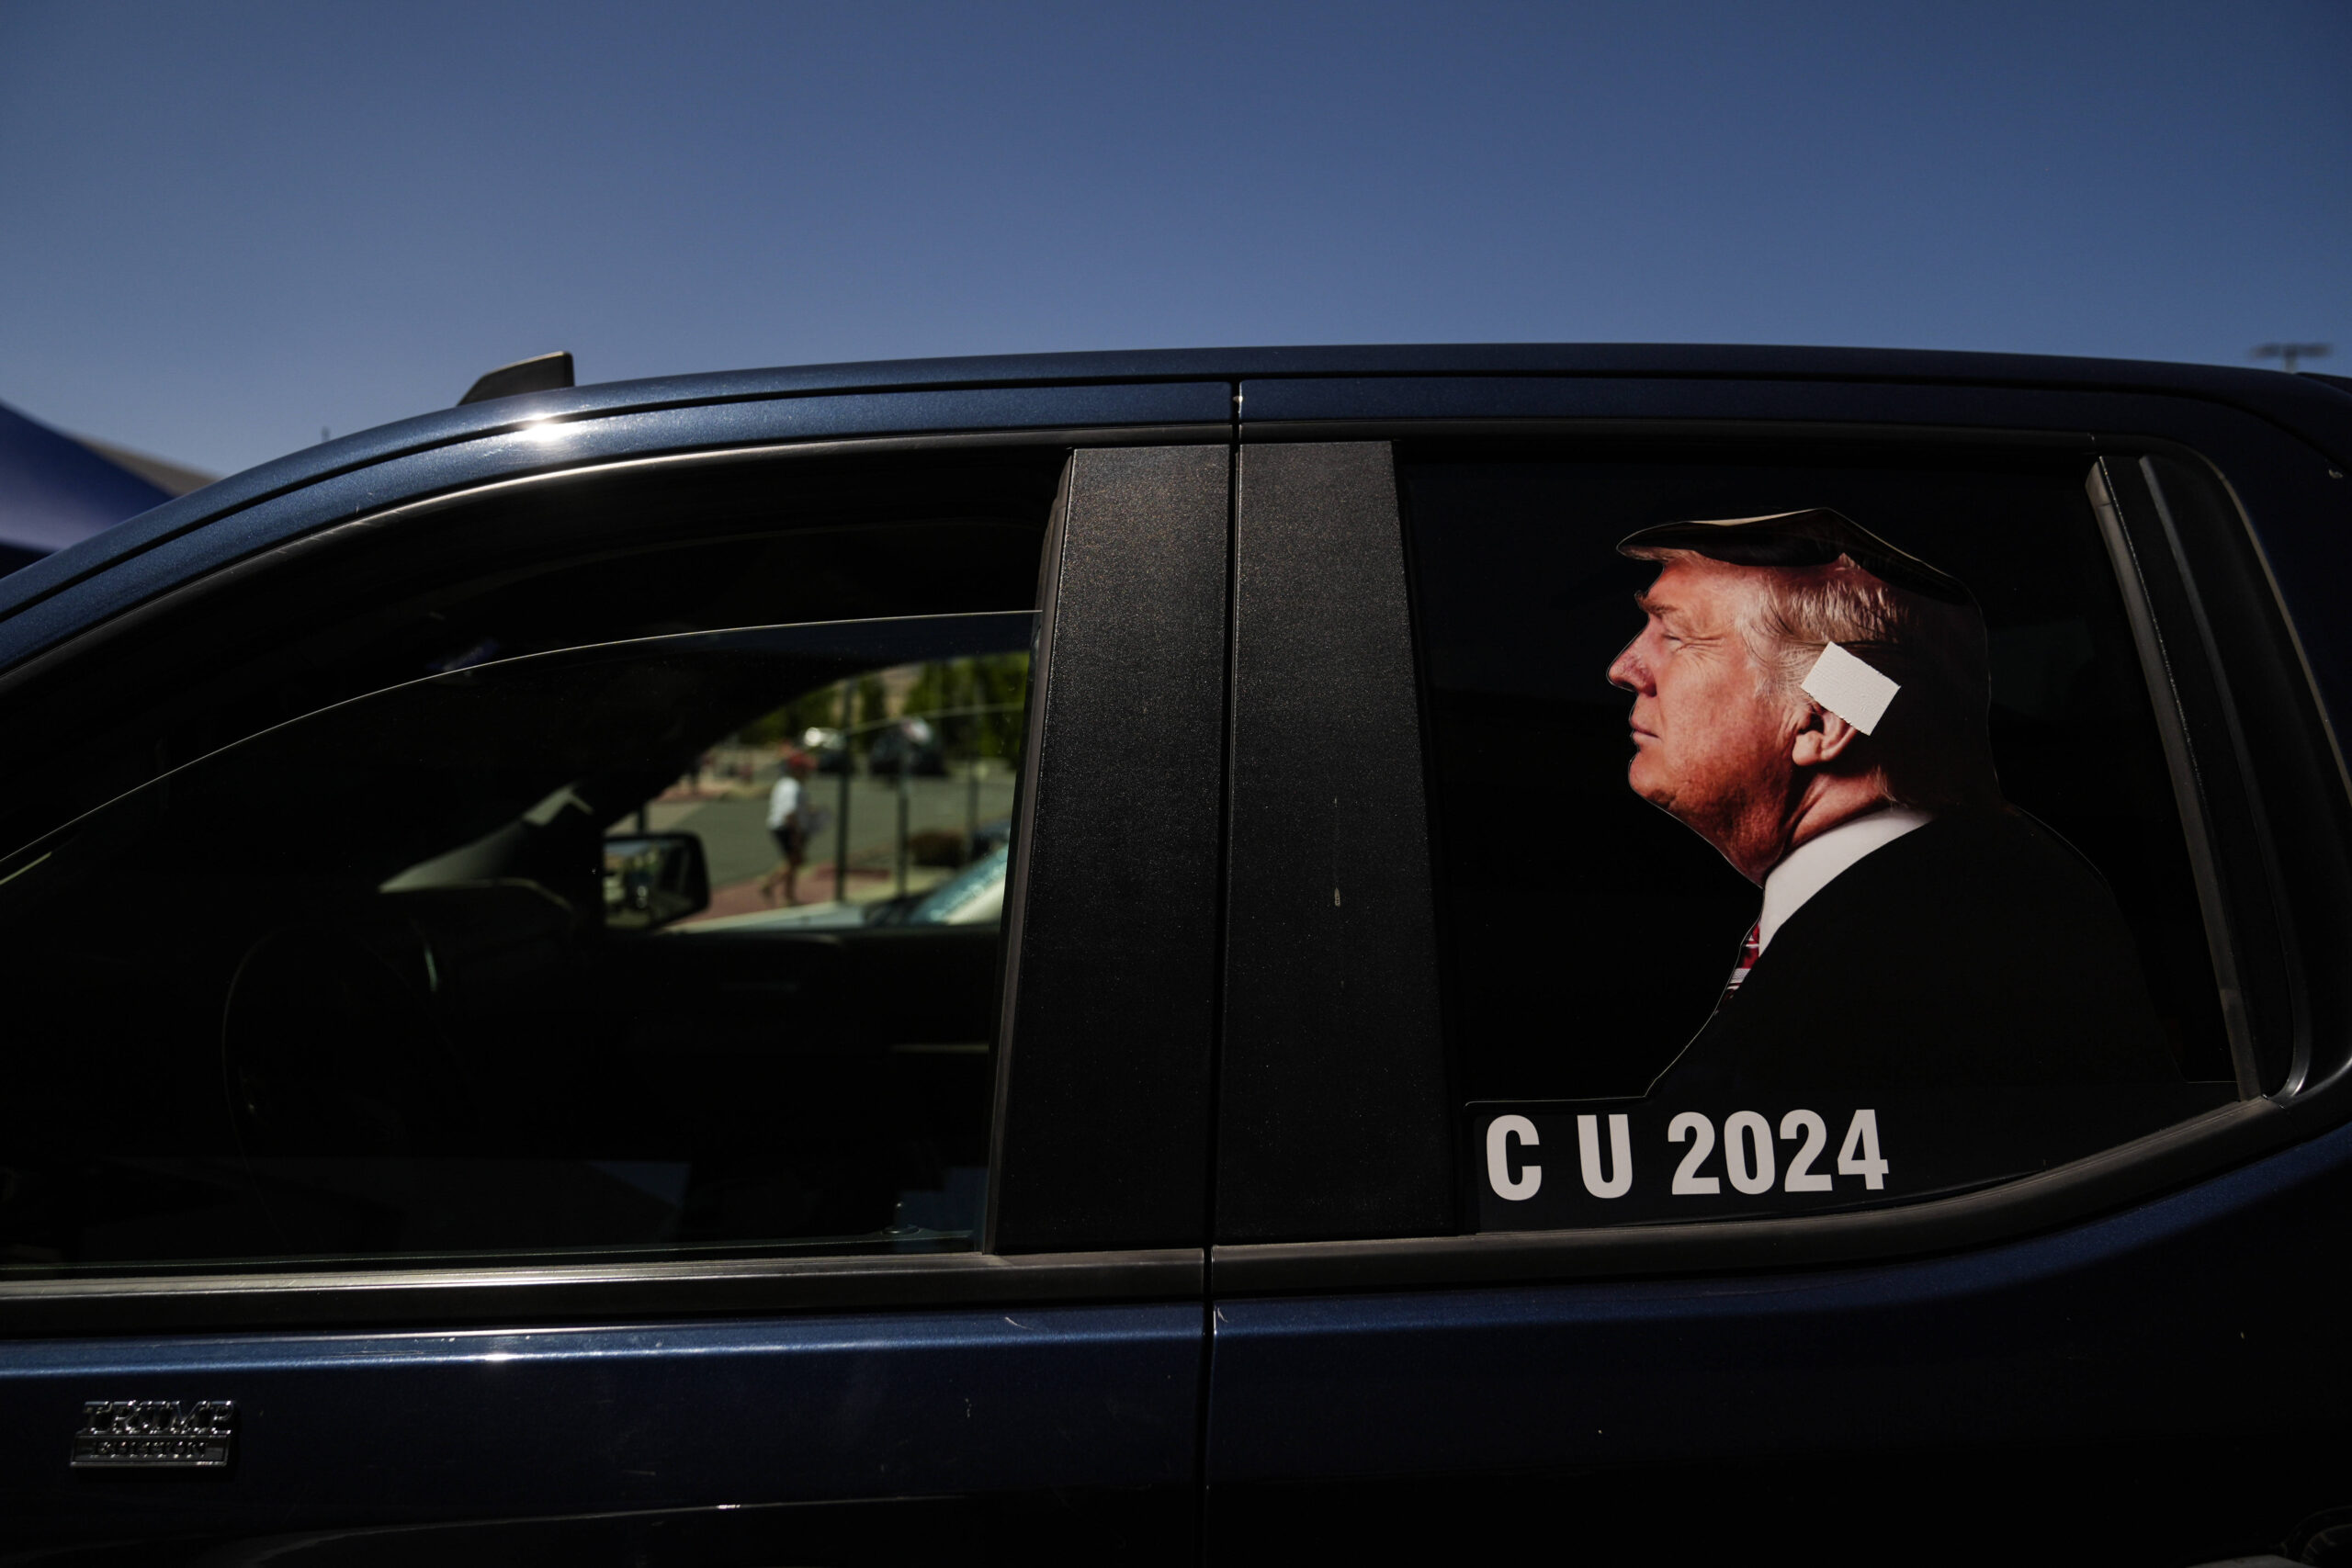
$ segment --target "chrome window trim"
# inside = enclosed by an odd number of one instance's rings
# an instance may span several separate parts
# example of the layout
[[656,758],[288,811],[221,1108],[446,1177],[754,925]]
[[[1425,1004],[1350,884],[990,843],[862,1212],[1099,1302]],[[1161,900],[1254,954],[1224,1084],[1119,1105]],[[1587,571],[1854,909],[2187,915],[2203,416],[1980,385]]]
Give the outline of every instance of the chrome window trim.
[[517,1264],[363,1269],[320,1269],[0,1281],[0,1337],[287,1327],[575,1323],[672,1316],[1080,1301],[1131,1301],[1198,1297],[1204,1276],[1204,1256],[1198,1249],[1172,1248],[1004,1257],[981,1253]]

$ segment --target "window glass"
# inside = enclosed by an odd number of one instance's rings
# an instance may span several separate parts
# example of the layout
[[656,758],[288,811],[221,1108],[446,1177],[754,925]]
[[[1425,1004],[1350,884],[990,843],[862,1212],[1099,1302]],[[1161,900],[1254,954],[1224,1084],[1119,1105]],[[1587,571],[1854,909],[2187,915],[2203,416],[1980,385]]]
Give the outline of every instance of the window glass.
[[0,976],[13,1013],[0,1061],[0,1269],[17,1271],[303,1260],[722,1252],[781,1247],[922,1250],[972,1247],[984,1198],[1003,894],[1035,615],[1013,610],[703,631],[471,661],[311,713],[163,774],[0,860]]
[[2174,790],[2117,582],[2074,457],[1964,467],[1947,458],[1649,449],[1610,459],[1465,447],[1408,450],[1401,463],[1421,648],[1449,1037],[1464,1097],[1466,1217],[1477,1229],[1519,1229],[1800,1213],[1902,1201],[1998,1182],[2087,1154],[2234,1098],[2233,1063]]
[[368,692],[492,660],[619,639],[751,626],[1029,608],[1035,604],[1040,546],[1067,453],[1056,447],[1014,448],[825,460],[757,457],[706,465],[626,465],[433,500],[389,517],[334,526],[199,581],[6,680],[10,745],[0,749],[0,849],[14,848],[165,772],[275,726]]

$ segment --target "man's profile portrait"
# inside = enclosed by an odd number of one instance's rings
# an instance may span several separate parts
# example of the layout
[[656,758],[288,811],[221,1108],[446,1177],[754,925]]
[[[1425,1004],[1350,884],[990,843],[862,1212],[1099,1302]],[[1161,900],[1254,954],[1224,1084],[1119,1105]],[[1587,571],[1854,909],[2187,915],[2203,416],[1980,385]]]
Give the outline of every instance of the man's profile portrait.
[[[1638,601],[1645,625],[1609,666],[1609,680],[1632,694],[1630,788],[1710,843],[1762,894],[1754,927],[1718,934],[1728,980],[1714,1011],[1650,1090],[1690,1097],[1871,1085],[2012,1085],[2177,1080],[2147,991],[2133,938],[2100,874],[2054,833],[2003,799],[1989,741],[1990,662],[1984,616],[1964,585],[1826,508],[1766,516],[1668,524],[1636,531],[1618,549],[1660,569]],[[1623,932],[1634,953],[1658,932]]]

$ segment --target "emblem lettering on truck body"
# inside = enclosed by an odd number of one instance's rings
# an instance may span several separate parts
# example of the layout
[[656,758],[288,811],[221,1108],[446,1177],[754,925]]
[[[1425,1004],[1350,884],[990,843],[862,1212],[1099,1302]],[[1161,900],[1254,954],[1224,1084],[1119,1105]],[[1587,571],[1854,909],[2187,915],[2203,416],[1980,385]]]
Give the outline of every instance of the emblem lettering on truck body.
[[231,1460],[237,1413],[233,1401],[99,1400],[84,1403],[81,1427],[74,1436],[71,1462],[74,1469],[226,1469]]

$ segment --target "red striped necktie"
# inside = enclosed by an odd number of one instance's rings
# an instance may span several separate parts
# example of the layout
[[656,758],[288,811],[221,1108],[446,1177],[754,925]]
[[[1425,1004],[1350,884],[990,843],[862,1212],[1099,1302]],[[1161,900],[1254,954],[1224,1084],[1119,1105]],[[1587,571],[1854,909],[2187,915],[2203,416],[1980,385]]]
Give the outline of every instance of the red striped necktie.
[[1732,971],[1716,1004],[1716,1011],[1728,1004],[1744,983],[1760,953],[1760,920],[1752,925],[1741,942],[1736,965]]

